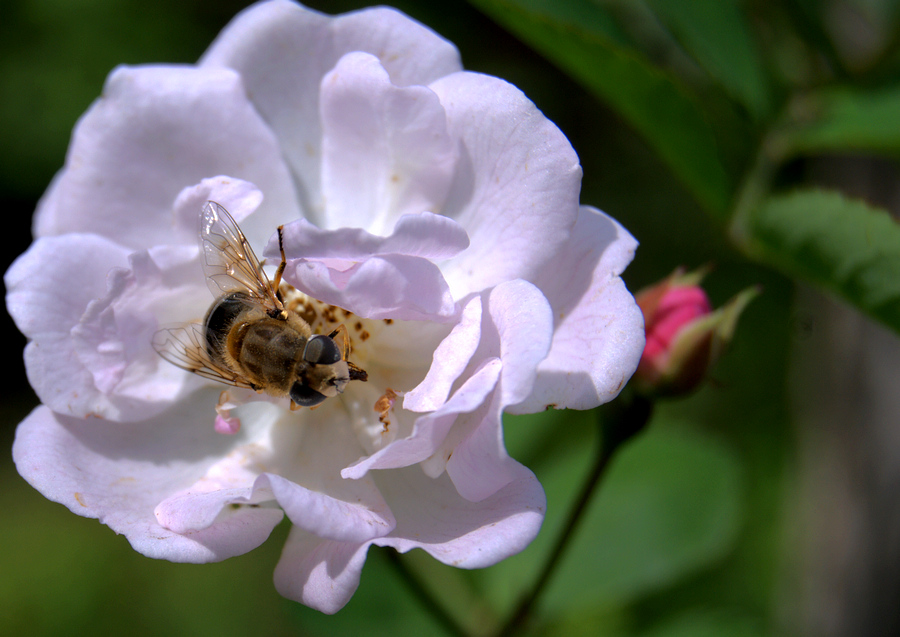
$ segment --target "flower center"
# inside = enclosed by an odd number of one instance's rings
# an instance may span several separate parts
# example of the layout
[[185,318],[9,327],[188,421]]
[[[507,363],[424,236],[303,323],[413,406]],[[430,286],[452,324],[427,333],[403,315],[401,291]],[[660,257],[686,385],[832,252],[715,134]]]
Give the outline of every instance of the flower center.
[[399,382],[399,378],[392,378],[391,369],[399,364],[402,368],[403,362],[390,355],[388,360],[383,360],[385,333],[403,322],[386,319],[368,319],[360,317],[345,309],[316,300],[283,281],[279,288],[286,309],[295,313],[310,326],[314,334],[329,334],[340,326],[345,327],[350,344],[347,360],[367,372],[368,380],[364,383],[355,382],[349,384],[344,392],[331,400],[340,402],[349,415],[354,432],[362,444],[370,453],[395,437],[396,432],[391,430],[393,419],[391,412],[397,395],[396,390],[408,389],[408,387],[392,387],[390,382]]
[[343,324],[351,344],[348,360],[364,370],[373,358],[373,351],[376,347],[377,338],[383,330],[394,323],[393,319],[375,320],[362,318],[345,309],[319,301],[298,290],[289,284],[282,281],[279,289],[286,308],[308,323],[314,334],[329,334]]

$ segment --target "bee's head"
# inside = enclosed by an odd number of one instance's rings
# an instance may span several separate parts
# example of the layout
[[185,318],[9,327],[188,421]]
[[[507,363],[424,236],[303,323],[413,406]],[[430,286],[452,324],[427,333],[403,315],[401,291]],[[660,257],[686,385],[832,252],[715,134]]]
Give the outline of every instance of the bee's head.
[[309,338],[303,353],[303,365],[298,366],[298,379],[289,392],[292,400],[300,406],[313,407],[323,402],[326,398],[335,396],[343,391],[350,378],[348,365],[342,358],[341,352],[334,340],[325,335],[314,335]]

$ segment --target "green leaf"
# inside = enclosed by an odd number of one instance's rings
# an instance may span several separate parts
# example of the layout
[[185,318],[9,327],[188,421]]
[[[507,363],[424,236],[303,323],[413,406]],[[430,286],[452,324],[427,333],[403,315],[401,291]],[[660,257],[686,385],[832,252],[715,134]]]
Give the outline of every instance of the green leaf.
[[768,109],[768,91],[767,82],[759,52],[751,36],[745,16],[736,0],[693,0],[689,2],[673,2],[669,0],[649,0],[648,4],[679,41],[687,52],[736,100],[741,103],[754,118],[759,119]]
[[790,276],[803,278],[833,292],[877,320],[900,332],[900,228],[887,212],[834,192],[802,191],[770,198],[751,214],[748,225],[751,253]]
[[900,155],[900,86],[868,93],[842,87],[808,95],[793,102],[791,111],[797,126],[786,133],[787,154],[860,151]]
[[[552,622],[609,607],[664,587],[722,557],[734,545],[741,522],[741,479],[738,461],[727,448],[700,434],[681,428],[652,428],[620,451],[600,485],[540,602]],[[532,465],[548,494],[548,522],[535,543],[520,559],[512,558],[486,571],[484,591],[503,605],[516,590],[510,591],[510,583],[533,583],[535,571],[561,530],[560,525],[585,476],[594,447],[583,437],[570,437],[568,444],[555,447],[547,455],[553,465]],[[537,415],[516,417],[505,428],[508,432],[519,420],[546,417]],[[566,428],[581,426],[571,421]]]
[[722,216],[729,202],[732,186],[721,163],[715,137],[699,105],[678,81],[632,51],[616,43],[606,22],[597,16],[598,8],[588,13],[587,0],[556,2],[533,0],[470,0],[478,7],[553,62],[595,95],[607,103],[638,131],[707,210]]

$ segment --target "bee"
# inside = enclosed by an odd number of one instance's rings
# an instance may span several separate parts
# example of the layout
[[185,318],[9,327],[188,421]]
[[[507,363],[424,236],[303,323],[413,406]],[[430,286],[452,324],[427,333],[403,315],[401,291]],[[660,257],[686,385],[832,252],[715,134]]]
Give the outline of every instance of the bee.
[[192,322],[180,327],[159,330],[153,338],[153,347],[168,362],[208,379],[269,394],[276,397],[290,397],[292,410],[302,407],[313,407],[343,392],[351,380],[367,381],[366,372],[347,360],[350,350],[349,338],[343,325],[326,335],[312,333],[311,326],[296,313],[286,307],[278,287],[287,262],[284,255],[282,227],[277,228],[281,261],[271,283],[238,225],[228,212],[218,203],[208,201],[201,212],[199,239],[202,265],[209,289],[216,298],[207,312],[202,324]]

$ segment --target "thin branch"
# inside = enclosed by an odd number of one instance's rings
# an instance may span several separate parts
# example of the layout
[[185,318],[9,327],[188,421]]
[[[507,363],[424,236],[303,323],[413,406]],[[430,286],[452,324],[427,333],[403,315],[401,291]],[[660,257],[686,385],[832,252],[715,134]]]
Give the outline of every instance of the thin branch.
[[392,549],[388,549],[383,552],[391,564],[406,584],[411,593],[416,597],[421,604],[448,633],[456,637],[468,637],[468,632],[432,597],[427,588],[411,569],[405,565],[399,553]]
[[507,637],[520,633],[536,606],[538,600],[569,544],[569,540],[575,532],[600,480],[604,475],[611,460],[622,444],[641,431],[649,420],[652,410],[652,403],[645,399],[636,397],[626,403],[601,422],[602,435],[600,437],[596,459],[569,514],[563,529],[530,592],[520,603],[497,637]]

